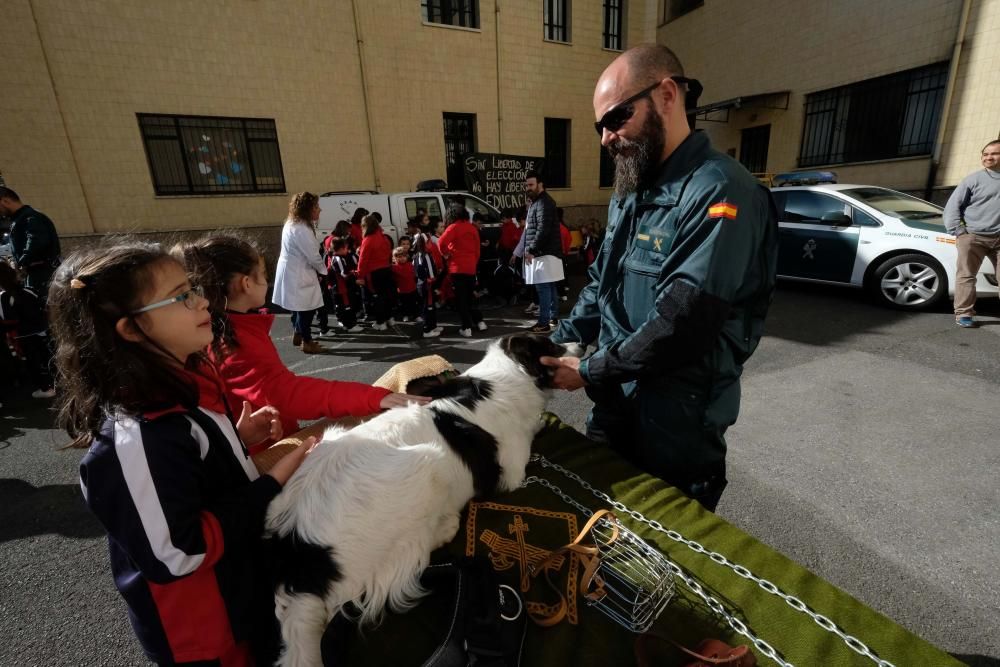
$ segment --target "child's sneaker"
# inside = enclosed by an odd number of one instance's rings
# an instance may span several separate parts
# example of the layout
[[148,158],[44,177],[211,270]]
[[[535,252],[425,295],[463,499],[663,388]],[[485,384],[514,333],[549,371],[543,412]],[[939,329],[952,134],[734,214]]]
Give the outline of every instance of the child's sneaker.
[[414,320],[415,323],[422,323],[424,322],[424,318],[421,316],[417,316]]
[[394,326],[396,323],[394,318],[390,317],[387,321],[387,324],[390,326]]
[[357,333],[363,331],[363,327],[359,325],[355,325],[355,326],[345,330],[348,333]]
[[465,328],[463,329],[459,329],[459,335],[466,338],[471,338],[472,336],[472,332],[471,328]]
[[479,331],[484,331],[488,329],[488,328],[487,324],[483,321],[479,321],[476,326]]
[[384,331],[388,329],[388,325],[385,323],[380,324],[376,323],[372,326],[372,330],[379,331]]
[[434,330],[422,332],[422,338],[430,338],[437,337],[441,335],[441,331],[438,329],[432,329]]

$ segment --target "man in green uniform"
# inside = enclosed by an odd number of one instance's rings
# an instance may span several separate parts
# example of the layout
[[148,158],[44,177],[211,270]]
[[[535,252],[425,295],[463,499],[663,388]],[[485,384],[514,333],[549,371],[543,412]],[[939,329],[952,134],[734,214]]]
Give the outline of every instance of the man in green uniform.
[[615,193],[610,202],[606,236],[577,304],[553,334],[553,340],[597,346],[587,359],[545,359],[555,369],[554,384],[570,391],[584,386],[594,405],[588,420],[588,437],[609,443],[639,467],[671,483],[713,511],[726,484],[724,433],[738,416],[742,367],[758,344],[774,286],[777,249],[777,217],[769,193],[737,161],[712,149],[705,134],[691,132],[685,114],[685,73],[673,52],[660,45],[641,45],[622,54],[602,73],[593,96],[597,130],[615,163]]

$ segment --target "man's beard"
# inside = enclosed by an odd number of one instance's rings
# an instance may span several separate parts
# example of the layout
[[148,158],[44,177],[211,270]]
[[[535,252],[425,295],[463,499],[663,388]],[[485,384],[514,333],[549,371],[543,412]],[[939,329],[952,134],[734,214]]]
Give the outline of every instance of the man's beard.
[[534,202],[537,198],[536,194],[530,191],[526,191],[525,193],[526,201],[530,203],[530,202]]
[[659,160],[663,152],[666,137],[662,120],[656,113],[650,112],[640,130],[639,137],[634,141],[621,138],[606,147],[615,164],[614,190],[618,199],[624,199],[627,195],[637,191],[641,185],[648,183],[659,165]]

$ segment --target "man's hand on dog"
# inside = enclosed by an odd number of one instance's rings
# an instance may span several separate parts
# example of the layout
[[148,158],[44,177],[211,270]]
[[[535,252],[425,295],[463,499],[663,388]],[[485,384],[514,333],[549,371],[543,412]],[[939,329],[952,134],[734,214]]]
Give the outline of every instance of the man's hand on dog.
[[552,386],[569,391],[574,391],[585,386],[586,383],[579,372],[580,359],[576,357],[552,357],[542,356],[539,361],[544,365],[555,369],[552,382]]

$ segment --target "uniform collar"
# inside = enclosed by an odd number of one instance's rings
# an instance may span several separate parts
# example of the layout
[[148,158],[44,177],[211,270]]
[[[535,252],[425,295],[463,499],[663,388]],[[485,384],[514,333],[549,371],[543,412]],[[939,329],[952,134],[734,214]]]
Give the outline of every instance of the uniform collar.
[[656,180],[652,186],[635,194],[629,195],[629,198],[635,198],[637,205],[672,206],[676,204],[688,176],[695,168],[703,162],[710,148],[710,142],[705,132],[691,132],[688,136],[674,151],[661,166]]

